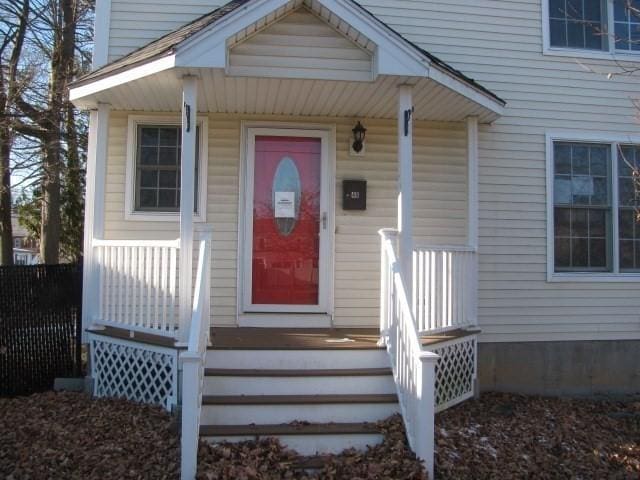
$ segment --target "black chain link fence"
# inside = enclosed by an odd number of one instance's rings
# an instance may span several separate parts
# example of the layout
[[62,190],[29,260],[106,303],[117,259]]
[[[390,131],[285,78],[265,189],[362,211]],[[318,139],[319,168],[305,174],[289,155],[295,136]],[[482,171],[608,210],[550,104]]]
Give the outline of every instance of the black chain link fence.
[[0,266],[0,396],[24,395],[52,389],[55,377],[72,377],[81,375],[81,323],[82,269],[81,264],[64,264],[66,265]]

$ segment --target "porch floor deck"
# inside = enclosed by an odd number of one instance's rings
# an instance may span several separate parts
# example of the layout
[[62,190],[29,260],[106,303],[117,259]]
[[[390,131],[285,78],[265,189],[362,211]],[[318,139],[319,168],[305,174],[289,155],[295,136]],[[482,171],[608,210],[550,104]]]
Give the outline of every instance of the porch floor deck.
[[211,349],[288,350],[313,350],[342,349],[357,350],[383,348],[377,345],[379,338],[379,328],[342,328],[320,329],[296,328],[282,328],[218,327],[211,330]]
[[[290,328],[279,328],[217,327],[211,329],[211,349],[284,350],[321,350],[336,349],[359,350],[386,348],[378,345],[380,333],[378,328],[332,328],[328,329]],[[434,335],[421,335],[421,344],[426,347],[466,336],[477,332],[464,330],[453,330],[448,332]]]
[[[229,350],[237,349],[244,350],[362,350],[385,348],[378,345],[379,337],[379,328],[329,328],[325,329],[295,328],[222,327],[212,327],[211,332],[211,345],[208,349]],[[175,347],[175,341],[170,338],[112,327],[108,327],[102,330],[93,330],[94,334],[165,347]],[[472,330],[454,330],[434,335],[421,335],[421,342],[424,347],[432,346],[439,343],[445,342],[477,333]]]

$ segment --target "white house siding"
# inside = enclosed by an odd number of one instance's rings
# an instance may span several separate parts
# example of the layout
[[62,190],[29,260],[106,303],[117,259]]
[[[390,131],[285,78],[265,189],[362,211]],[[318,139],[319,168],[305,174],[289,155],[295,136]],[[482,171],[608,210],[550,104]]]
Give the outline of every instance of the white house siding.
[[106,0],[111,2],[111,19],[109,31],[109,47],[108,56],[110,62],[164,35],[226,3],[227,0]]
[[[429,50],[498,94],[508,102],[506,115],[490,127],[481,127],[480,143],[480,319],[484,341],[550,340],[640,338],[640,287],[633,283],[546,283],[545,130],[550,129],[574,129],[602,133],[639,133],[631,100],[639,94],[637,77],[620,76],[609,80],[602,74],[615,69],[615,62],[542,55],[541,0],[360,0],[363,5],[410,40]],[[194,0],[178,5],[172,0],[139,0],[129,3],[113,0],[113,30],[126,30],[111,38],[111,57],[148,42],[148,36],[165,32],[215,6]],[[367,272],[337,272],[338,285],[343,285],[354,277],[372,286],[376,264],[367,265],[364,258],[375,260],[373,239],[360,265],[366,265]],[[347,310],[345,299],[337,298],[338,311],[361,311],[376,314],[373,304],[365,310]],[[355,248],[342,239],[338,233],[338,248]],[[358,240],[356,222],[342,228],[355,231],[352,240]],[[355,313],[351,318],[364,322],[367,318]],[[338,260],[352,257],[338,251]],[[129,19],[136,25],[130,27],[123,23]],[[373,131],[369,135],[370,143],[376,141]],[[384,218],[391,221],[392,214],[389,210]],[[430,227],[441,228],[436,221]]]
[[[368,130],[367,152],[365,157],[349,157],[348,147],[355,119],[319,119],[251,117],[257,119],[280,121],[307,121],[336,125],[336,233],[335,256],[335,309],[334,324],[338,326],[372,326],[378,323],[379,279],[379,244],[378,229],[396,226],[397,182],[396,141],[397,143],[396,121],[363,120]],[[463,124],[417,123],[415,131],[415,232],[420,241],[441,244],[463,244],[466,237],[466,138]],[[217,325],[233,325],[236,321],[238,238],[238,198],[241,118],[211,114],[209,118],[209,147],[207,221],[213,228],[212,308],[213,322]],[[114,112],[111,117],[106,186],[106,239],[172,239],[178,236],[178,224],[173,222],[125,221],[124,204],[127,121],[127,112]],[[362,212],[347,212],[342,210],[340,197],[343,179],[366,179],[368,183],[367,211]]]

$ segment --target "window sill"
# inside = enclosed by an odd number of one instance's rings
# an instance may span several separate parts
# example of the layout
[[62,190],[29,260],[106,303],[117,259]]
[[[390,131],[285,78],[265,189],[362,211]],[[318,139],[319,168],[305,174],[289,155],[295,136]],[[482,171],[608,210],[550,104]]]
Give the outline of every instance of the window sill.
[[[157,222],[172,222],[179,223],[180,219],[180,215],[175,213],[147,212],[129,212],[125,214],[125,220],[128,221]],[[199,214],[193,216],[193,221],[196,223],[204,223],[207,219]]]
[[625,51],[617,51],[613,52],[609,51],[604,51],[576,49],[553,47],[543,48],[543,55],[578,58],[583,58],[619,61],[640,62],[640,51],[632,53]]
[[547,277],[547,281],[551,283],[562,282],[598,283],[621,283],[636,282],[640,283],[640,273],[612,273],[608,272],[604,273],[572,273],[553,273]]

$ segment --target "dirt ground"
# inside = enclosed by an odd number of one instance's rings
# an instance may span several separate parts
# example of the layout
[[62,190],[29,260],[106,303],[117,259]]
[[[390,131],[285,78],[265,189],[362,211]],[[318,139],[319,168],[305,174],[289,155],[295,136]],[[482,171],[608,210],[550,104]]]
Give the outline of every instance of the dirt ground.
[[[469,401],[436,416],[436,477],[442,479],[509,479],[513,478],[640,479],[640,401],[568,400],[486,393],[480,400]],[[174,420],[162,410],[119,400],[93,400],[83,394],[50,392],[26,397],[0,400],[0,479],[179,479],[179,442]],[[383,423],[385,442],[365,452],[346,452],[328,459],[323,468],[312,475],[297,468],[296,455],[271,439],[234,445],[200,445],[198,478],[210,480],[277,479],[424,479],[424,473],[406,445],[401,418],[395,416]]]

